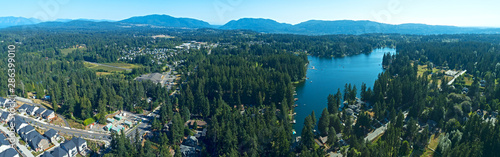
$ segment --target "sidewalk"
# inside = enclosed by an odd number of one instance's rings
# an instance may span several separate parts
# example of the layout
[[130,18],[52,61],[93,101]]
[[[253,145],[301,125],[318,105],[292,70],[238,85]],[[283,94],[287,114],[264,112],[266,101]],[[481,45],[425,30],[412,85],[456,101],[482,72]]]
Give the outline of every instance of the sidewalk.
[[[19,142],[14,143],[16,144],[16,145],[23,154],[20,155],[24,156],[29,157],[34,157],[30,150],[29,150],[23,145],[19,144]],[[0,125],[0,130],[1,130],[7,134],[9,134],[12,132],[10,131],[5,127],[4,127],[2,123],[1,122]],[[18,142],[19,140],[18,136],[17,138],[16,136],[17,140]]]

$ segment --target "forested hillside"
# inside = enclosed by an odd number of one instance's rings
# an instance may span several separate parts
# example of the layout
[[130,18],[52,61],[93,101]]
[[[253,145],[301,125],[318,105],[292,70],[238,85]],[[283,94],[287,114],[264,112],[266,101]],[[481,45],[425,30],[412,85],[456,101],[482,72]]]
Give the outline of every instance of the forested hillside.
[[[137,114],[150,111],[160,106],[158,116],[150,116],[151,133],[144,136],[144,144],[137,142],[143,135],[137,135],[131,140],[123,135],[112,135],[111,150],[105,156],[180,156],[180,145],[196,132],[206,129],[206,136],[199,140],[198,154],[206,156],[321,156],[335,152],[350,156],[402,156],[431,154],[435,156],[498,156],[495,150],[499,145],[500,127],[496,119],[500,105],[500,87],[497,80],[500,75],[499,35],[441,35],[429,36],[385,34],[311,36],[276,34],[263,34],[249,31],[206,29],[161,29],[133,27],[129,29],[61,28],[56,29],[19,27],[0,30],[0,52],[5,55],[9,44],[16,45],[16,81],[16,94],[26,97],[28,92],[35,93],[38,98],[48,95],[52,98],[46,102],[58,113],[79,123],[91,117],[104,123],[108,114],[122,109]],[[398,49],[396,55],[385,54],[382,64],[387,69],[379,75],[372,88],[351,86],[347,83],[344,89],[330,89],[335,92],[326,98],[325,109],[322,113],[313,113],[306,118],[300,141],[296,142],[292,135],[291,115],[294,111],[294,84],[304,80],[308,55],[323,57],[342,57],[370,53],[374,48],[391,47]],[[170,90],[150,81],[135,81],[136,76],[149,73],[167,73],[172,69],[178,77]],[[90,68],[87,62],[108,63],[134,65],[131,71],[109,71]],[[350,105],[357,102],[356,96],[359,91],[363,103],[369,104],[357,114],[347,114],[345,108],[339,110],[344,102]],[[369,133],[383,126],[388,128],[374,141],[363,140]],[[450,85],[446,85],[453,77],[446,74],[447,70],[468,71]],[[0,80],[7,80],[6,69],[7,59],[0,61]],[[328,140],[324,147],[319,147],[315,139],[327,136]],[[206,122],[202,127],[185,124],[190,120]],[[0,90],[7,91],[7,81],[0,81]],[[132,59],[122,59],[126,54],[138,55]],[[168,37],[152,38],[156,35],[168,35]],[[321,118],[316,120],[314,114],[321,114]],[[183,45],[190,45],[190,48],[178,48]],[[7,96],[7,92],[1,92],[0,96]]]

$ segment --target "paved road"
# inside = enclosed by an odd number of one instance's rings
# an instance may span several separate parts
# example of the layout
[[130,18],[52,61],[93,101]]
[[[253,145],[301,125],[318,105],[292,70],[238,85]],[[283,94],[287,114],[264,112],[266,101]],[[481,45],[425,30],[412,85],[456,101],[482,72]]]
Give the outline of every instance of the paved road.
[[455,75],[453,79],[447,83],[447,85],[451,85],[455,80],[455,79],[464,74],[467,70],[465,70],[459,73],[460,74]]
[[128,71],[132,71],[132,69],[131,69],[120,67],[109,65],[97,63],[85,61],[86,63],[95,64],[108,67],[122,69]]
[[[368,134],[364,139],[365,141],[367,140],[371,142],[372,141],[377,137],[382,134],[387,130],[387,126],[390,124],[390,120],[387,124],[385,124],[378,128],[374,131]],[[408,114],[408,110],[403,112],[403,113],[405,120]]]
[[[46,108],[46,107],[40,104],[29,102],[24,101],[20,100],[16,100],[22,102],[23,102],[23,103],[32,105],[44,108]],[[61,115],[57,113],[56,113],[58,117],[59,117],[64,121],[66,126],[69,127],[70,127],[70,126],[66,119]]]
[[[18,142],[14,143],[16,144],[16,145],[19,149],[23,155],[21,156],[30,157],[34,157],[30,150],[28,150],[26,146],[22,145]],[[12,132],[7,129],[7,128],[2,125],[0,125],[0,129],[7,134],[11,133]],[[17,137],[16,136],[17,140],[18,141],[19,141],[19,138]]]
[[372,141],[381,134],[383,134],[387,129],[387,125],[391,124],[390,123],[389,121],[388,123],[378,128],[374,131],[368,134],[364,139],[366,142],[366,140],[371,141]]
[[79,137],[83,137],[97,140],[110,141],[109,136],[111,135],[104,133],[93,132],[89,131],[72,128],[55,125],[44,122],[43,122],[26,117],[23,116],[24,120],[34,126],[37,126],[46,129],[53,129],[57,131],[61,134],[61,133],[69,135],[71,135]]

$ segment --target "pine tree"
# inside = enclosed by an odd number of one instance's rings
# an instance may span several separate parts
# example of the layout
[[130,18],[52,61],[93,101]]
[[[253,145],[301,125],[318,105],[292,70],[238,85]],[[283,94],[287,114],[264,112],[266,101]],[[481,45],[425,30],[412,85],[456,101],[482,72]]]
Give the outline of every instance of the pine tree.
[[336,99],[336,97],[334,95],[330,94],[329,94],[327,98],[328,107],[328,111],[330,114],[334,114],[338,112],[338,105]]
[[337,139],[337,134],[334,128],[332,127],[330,127],[328,131],[329,131],[328,134],[328,138],[327,142],[331,147],[336,145]]
[[325,108],[322,113],[318,123],[318,128],[321,136],[327,136],[328,131],[327,133],[327,131],[329,126],[330,121],[329,123],[330,118],[329,115],[331,114],[329,114],[327,109]]

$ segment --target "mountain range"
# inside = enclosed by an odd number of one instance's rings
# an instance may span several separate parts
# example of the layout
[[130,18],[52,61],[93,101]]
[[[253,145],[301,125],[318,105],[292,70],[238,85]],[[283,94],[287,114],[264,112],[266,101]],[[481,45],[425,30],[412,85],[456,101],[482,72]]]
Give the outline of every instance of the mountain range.
[[227,30],[238,30],[236,29],[249,30],[265,33],[297,34],[310,35],[347,34],[385,33],[414,34],[421,34],[425,35],[432,34],[500,34],[500,28],[459,27],[455,26],[430,25],[422,24],[398,24],[400,25],[387,24],[364,20],[360,21],[348,20],[326,21],[318,20],[310,20],[295,25],[284,23],[280,23],[272,19],[252,18],[242,18],[237,20],[233,20],[221,26],[211,25],[207,22],[200,20],[189,18],[179,18],[166,15],[155,15],[137,16],[115,22],[106,20],[78,19],[80,20],[61,19],[50,22],[42,22],[38,19],[18,17],[0,17],[0,28],[15,26],[32,25],[38,27],[64,27],[70,29],[71,27],[86,28],[82,26],[90,26],[93,28],[105,27],[107,28],[114,27],[147,26],[156,27],[193,29],[204,28],[211,28]]

